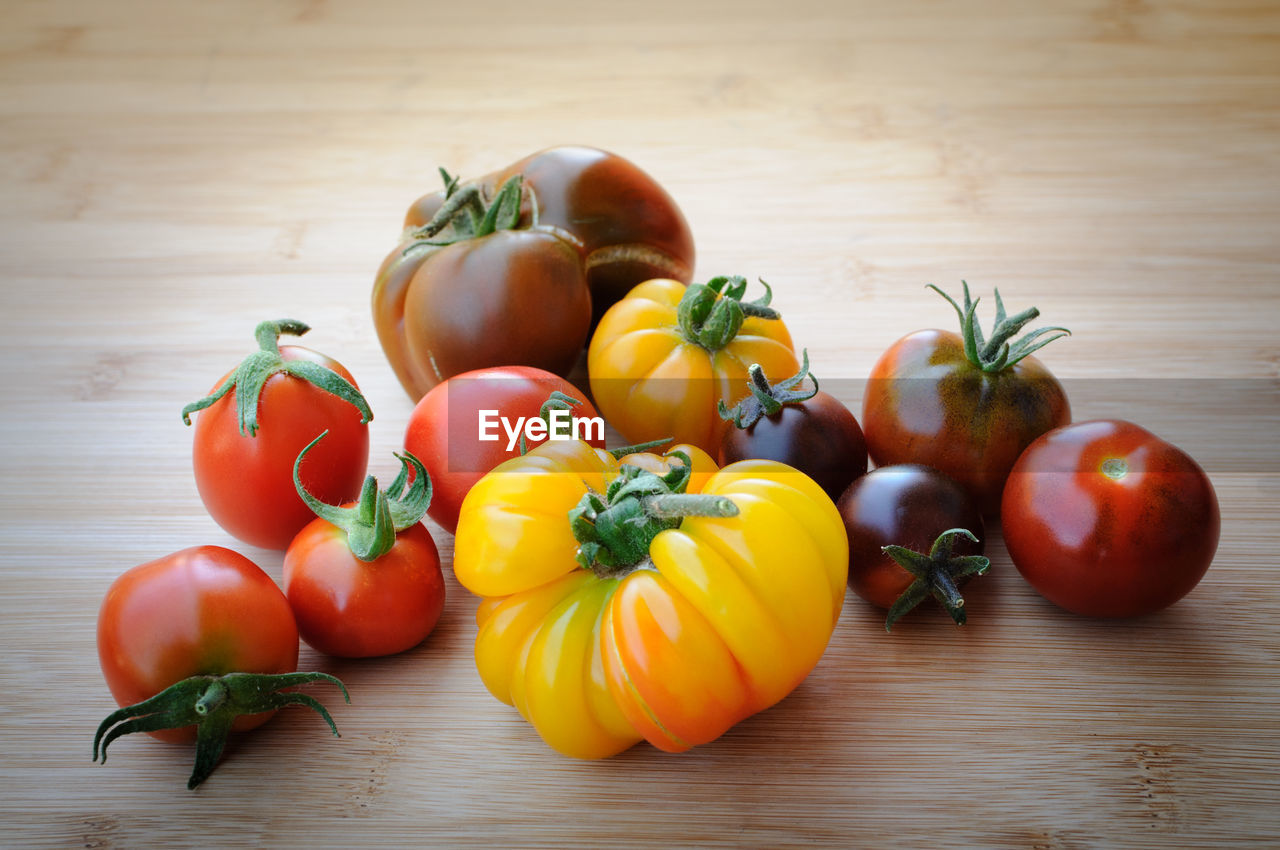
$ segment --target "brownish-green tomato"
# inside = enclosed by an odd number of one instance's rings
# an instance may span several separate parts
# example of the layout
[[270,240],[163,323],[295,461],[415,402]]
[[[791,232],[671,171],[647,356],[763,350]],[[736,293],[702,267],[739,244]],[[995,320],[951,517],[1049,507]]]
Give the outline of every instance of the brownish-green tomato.
[[874,364],[864,397],[862,422],[871,459],[879,466],[917,462],[939,470],[970,490],[986,514],[998,513],[1005,480],[1022,451],[1039,435],[1070,422],[1070,409],[1064,387],[1037,358],[1028,355],[1069,332],[1062,328],[1041,328],[1012,343],[1012,338],[1040,313],[1034,307],[1008,318],[997,290],[996,297],[996,322],[990,338],[986,340],[975,318],[976,306],[965,283],[963,308],[935,287],[955,308],[963,324],[961,334],[938,330],[919,330],[895,342]]

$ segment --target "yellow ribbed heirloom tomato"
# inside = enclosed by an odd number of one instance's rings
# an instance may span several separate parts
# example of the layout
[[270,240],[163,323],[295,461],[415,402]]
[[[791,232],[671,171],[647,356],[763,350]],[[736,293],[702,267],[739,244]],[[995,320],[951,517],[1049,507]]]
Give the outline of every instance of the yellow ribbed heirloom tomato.
[[676,447],[663,458],[635,454],[621,460],[579,441],[555,441],[502,464],[475,485],[463,503],[455,542],[454,571],[463,586],[484,598],[477,612],[476,663],[483,682],[496,698],[514,706],[552,748],[573,757],[598,758],[612,755],[645,738],[662,750],[679,751],[714,740],[739,721],[780,701],[805,678],[823,654],[842,607],[847,573],[847,538],[836,507],[816,483],[793,468],[771,461],[743,461],[718,470],[708,455],[691,446]]
[[592,394],[600,413],[628,440],[635,442],[672,437],[678,442],[691,443],[716,456],[727,424],[717,413],[721,400],[730,408],[748,394],[748,367],[758,363],[766,375],[792,375],[799,367],[788,330],[776,312],[768,306],[770,292],[756,302],[742,302],[747,280],[741,277],[720,277],[686,286],[674,280],[656,279],[641,283],[607,311],[592,337],[588,352],[588,370]]

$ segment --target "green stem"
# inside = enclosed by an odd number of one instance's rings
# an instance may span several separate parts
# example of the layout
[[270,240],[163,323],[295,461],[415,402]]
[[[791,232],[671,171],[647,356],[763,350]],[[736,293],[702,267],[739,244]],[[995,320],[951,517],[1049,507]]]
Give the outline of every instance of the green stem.
[[953,528],[945,531],[936,538],[928,554],[919,553],[901,546],[893,545],[882,547],[882,551],[916,578],[888,610],[885,627],[890,632],[895,622],[931,595],[946,609],[958,626],[966,622],[964,602],[957,585],[958,580],[987,572],[990,565],[989,559],[983,556],[955,556],[953,551],[956,540],[962,537],[978,544],[979,539],[966,528]]
[[[809,373],[809,362],[806,348],[803,352],[803,362],[798,372],[776,384],[770,384],[759,364],[752,364],[748,369],[750,394],[730,410],[722,399],[718,403],[719,414],[722,419],[730,421],[739,429],[751,428],[762,416],[773,416],[787,404],[799,404],[815,396],[820,389],[816,377]],[[807,378],[812,381],[812,390],[796,390]]]
[[630,572],[648,560],[650,543],[662,530],[678,527],[685,517],[730,517],[738,515],[738,506],[727,497],[685,493],[693,470],[690,459],[683,452],[669,455],[682,461],[662,475],[624,464],[603,495],[589,491],[569,514],[570,527],[578,544],[577,561],[585,569],[590,569],[603,577],[614,577]]
[[296,319],[264,320],[255,328],[254,335],[260,348],[246,357],[227,380],[210,395],[186,406],[182,411],[182,422],[191,426],[191,414],[210,407],[234,388],[239,430],[242,435],[254,437],[258,428],[258,409],[261,392],[267,380],[279,372],[307,381],[323,391],[350,403],[360,412],[362,424],[372,421],[373,414],[366,400],[357,388],[337,373],[311,360],[285,360],[281,354],[278,341],[281,334],[300,336],[308,332],[310,327]]
[[964,302],[963,308],[949,295],[933,284],[926,285],[942,296],[955,310],[961,322],[961,331],[966,357],[973,365],[986,372],[998,372],[1015,364],[1027,356],[1057,339],[1070,335],[1070,331],[1061,327],[1044,327],[1030,332],[1017,342],[1011,339],[1040,314],[1034,306],[1008,318],[998,288],[995,292],[996,308],[995,321],[990,338],[986,340],[976,317],[976,310],[979,299],[972,299],[966,281],[962,281]]
[[766,290],[765,295],[753,302],[742,302],[748,281],[742,276],[720,276],[712,279],[705,284],[695,283],[688,286],[677,308],[677,320],[683,337],[689,342],[696,344],[709,351],[721,350],[733,340],[747,317],[779,319],[780,315],[768,305],[772,297],[772,290],[766,282],[761,280]]
[[[303,459],[311,449],[327,435],[326,430],[300,451],[293,468],[293,480],[299,496],[315,514],[345,532],[349,549],[355,557],[366,562],[375,561],[395,545],[396,534],[418,523],[427,512],[432,498],[432,484],[424,466],[412,453],[396,454],[401,464],[401,471],[387,490],[379,490],[375,476],[366,476],[358,502],[350,508],[327,504],[310,494],[302,484],[300,471]],[[412,483],[408,482],[412,470]]]
[[308,695],[283,690],[322,680],[337,685],[348,703],[351,699],[344,684],[334,676],[319,672],[298,672],[283,674],[230,673],[220,677],[201,675],[182,680],[143,702],[121,708],[111,714],[99,725],[93,741],[93,761],[105,763],[109,744],[121,736],[136,732],[150,732],[195,726],[197,731],[196,761],[186,787],[193,789],[204,781],[213,771],[224,748],[226,738],[236,717],[272,711],[294,704],[310,707],[322,716],[335,736],[340,736],[332,717],[322,704]]
[[[523,175],[513,175],[499,188],[490,204],[486,207],[481,187],[476,183],[459,186],[457,179],[441,169],[446,188],[446,199],[431,220],[411,234],[411,244],[405,249],[405,253],[421,245],[445,246],[455,242],[484,237],[500,230],[512,229],[520,222],[523,191]],[[435,239],[448,228],[452,228],[452,237],[441,239]]]

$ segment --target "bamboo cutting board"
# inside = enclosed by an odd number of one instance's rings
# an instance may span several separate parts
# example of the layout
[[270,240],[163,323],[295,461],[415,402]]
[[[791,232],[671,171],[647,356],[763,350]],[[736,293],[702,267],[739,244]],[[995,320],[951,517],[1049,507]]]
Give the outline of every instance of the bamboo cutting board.
[[[2,352],[0,634],[0,844],[13,846],[286,845],[673,846],[1212,847],[1280,844],[1280,633],[1277,307],[1280,299],[1280,14],[1276,3],[1138,0],[733,3],[545,4],[10,2],[0,38]],[[374,270],[397,236],[404,206],[435,184],[437,164],[474,176],[558,143],[586,143],[620,152],[656,176],[682,205],[699,243],[698,278],[734,272],[769,279],[792,333],[828,387],[859,412],[860,381],[890,342],[917,327],[952,327],[952,311],[922,285],[999,287],[1013,310],[1033,304],[1075,334],[1041,353],[1069,388],[1076,418],[1129,417],[1184,446],[1209,470],[1221,501],[1224,531],[1214,567],[1191,596],[1162,614],[1123,623],[1086,620],[1052,608],[1023,583],[991,528],[992,574],[970,585],[970,624],[958,630],[937,610],[918,612],[886,636],[879,614],[851,595],[824,660],[793,696],[705,747],[674,757],[641,745],[610,760],[580,764],[551,753],[517,715],[484,692],[471,660],[475,603],[450,577],[445,617],[426,644],[401,656],[354,664],[303,652],[302,669],[326,669],[349,683],[351,706],[326,696],[343,736],[333,740],[312,713],[291,710],[236,743],[206,785],[187,793],[190,750],[139,738],[118,741],[106,766],[89,763],[92,729],[113,707],[97,666],[93,624],[105,588],[125,568],[203,542],[235,547],[280,579],[281,555],[237,544],[205,515],[190,477],[190,434],[177,415],[244,354],[258,320],[293,315],[315,327],[306,343],[345,362],[374,406],[372,472],[390,475],[410,409],[375,340],[367,303]],[[433,526],[447,565],[453,541]]]

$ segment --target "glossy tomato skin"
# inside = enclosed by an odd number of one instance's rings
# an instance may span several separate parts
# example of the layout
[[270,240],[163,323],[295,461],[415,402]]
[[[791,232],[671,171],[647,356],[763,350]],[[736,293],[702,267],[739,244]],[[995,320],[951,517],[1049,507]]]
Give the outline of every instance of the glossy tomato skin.
[[1133,423],[1113,419],[1078,423],[1047,433],[1030,445],[1012,470],[1001,507],[1004,538],[1015,566],[1035,589],[1052,602],[1074,613],[1097,617],[1133,617],[1158,611],[1181,599],[1203,578],[1216,551],[1221,526],[1217,495],[1202,468],[1183,451]]
[[[494,410],[514,424],[519,418],[537,417],[542,404],[557,390],[583,403],[571,411],[575,418],[593,418],[599,415],[584,393],[568,381],[546,370],[521,366],[505,366],[471,371],[454,376],[428,391],[417,404],[409,419],[404,440],[405,449],[422,461],[432,481],[433,493],[428,515],[452,534],[456,530],[460,508],[467,493],[482,476],[502,462],[519,454],[519,447],[507,451],[508,435],[499,427],[497,441],[479,441],[479,411]],[[600,449],[604,447],[603,435],[597,438],[593,429],[589,442]],[[531,439],[527,444],[530,449],[544,441]]]
[[[307,456],[299,473],[307,490],[330,504],[352,500],[359,494],[367,466],[369,447],[368,429],[356,407],[299,378],[278,372],[267,379],[259,397],[257,434],[252,437],[240,434],[233,390],[196,415],[192,465],[199,494],[211,516],[227,532],[250,545],[283,550],[302,527],[315,516],[297,494],[292,475],[297,454],[326,429],[330,434]],[[306,359],[324,366],[356,386],[353,377],[341,364],[312,350],[296,346],[280,346],[280,354],[284,360]]]
[[420,644],[437,624],[444,607],[445,587],[437,548],[428,530],[418,523],[398,533],[393,548],[372,562],[362,562],[349,551],[346,532],[318,517],[298,534],[286,553],[283,568],[285,594],[294,613],[302,639],[320,652],[341,657],[371,657],[399,653]]
[[999,372],[988,373],[969,363],[960,335],[938,329],[914,332],[894,343],[874,365],[864,398],[862,423],[870,457],[877,466],[916,463],[936,468],[968,489],[977,498],[985,514],[997,514],[1005,479],[1022,451],[1039,435],[1070,422],[1070,408],[1063,385],[1032,355]]
[[760,418],[748,428],[728,427],[722,439],[719,461],[721,467],[744,459],[762,459],[778,461],[804,472],[816,481],[832,500],[836,501],[853,480],[866,473],[868,456],[864,436],[855,416],[838,399],[820,390],[812,397],[802,402],[785,404],[778,412]]
[[[272,579],[250,560],[233,551],[217,546],[202,546],[183,550],[125,571],[109,588],[98,615],[97,640],[100,664],[112,695],[122,708],[148,699],[176,682],[197,675],[222,675],[234,672],[277,674],[295,672],[299,653],[298,630],[288,602]],[[193,741],[194,727],[149,733],[164,741]],[[250,729],[268,720],[271,712],[237,718],[233,729]]]
[[976,535],[978,543],[959,538],[954,545],[955,555],[982,555],[985,543],[985,529],[981,511],[972,496],[954,481],[932,469],[918,465],[899,465],[878,468],[855,480],[836,504],[844,522],[849,544],[849,586],[861,598],[881,608],[889,609],[914,580],[913,576],[880,549],[885,546],[898,545],[927,554],[940,533],[954,528],[964,528]]
[[398,373],[411,379],[410,393],[415,399],[448,377],[474,369],[506,365],[527,365],[562,374],[568,372],[577,360],[590,328],[591,301],[580,249],[546,228],[507,230],[437,248],[414,249],[407,257],[392,256],[390,274],[412,272],[405,283],[396,332],[401,335],[403,347]]
[[766,375],[793,375],[799,367],[790,334],[782,319],[746,318],[736,336],[719,350],[711,351],[688,339],[679,326],[679,308],[687,286],[675,280],[657,279],[643,282],[608,311],[593,334],[588,353],[588,372],[594,400],[608,421],[631,443],[667,438],[698,446],[713,456],[718,456],[724,433],[731,426],[718,415],[719,401],[732,408],[748,394],[748,369],[758,364]]
[[[687,283],[694,267],[695,253],[692,235],[684,217],[674,200],[654,179],[626,158],[601,150],[582,146],[560,146],[538,152],[479,180],[490,196],[510,177],[520,174],[530,191],[523,200],[520,228],[533,224],[533,196],[537,200],[538,223],[567,232],[583,245],[595,320],[639,282],[658,277],[675,278]],[[441,192],[434,192],[413,203],[404,221],[407,228],[418,228],[430,220],[443,201]]]

